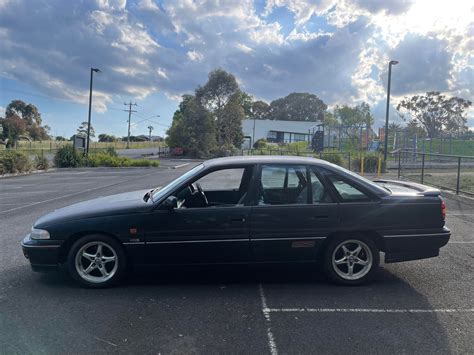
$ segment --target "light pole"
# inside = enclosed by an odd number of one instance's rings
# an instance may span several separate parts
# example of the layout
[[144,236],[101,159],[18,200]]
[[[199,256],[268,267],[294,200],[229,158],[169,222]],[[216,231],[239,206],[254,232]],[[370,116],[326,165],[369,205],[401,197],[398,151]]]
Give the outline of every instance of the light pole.
[[90,70],[90,92],[89,101],[88,120],[87,136],[86,147],[86,155],[88,155],[89,149],[90,138],[91,118],[92,95],[93,79],[93,74],[94,72],[98,73],[101,72],[100,69],[91,67]]
[[386,113],[385,129],[384,136],[384,159],[385,163],[387,160],[388,140],[388,136],[389,114],[390,95],[391,81],[391,69],[392,65],[397,65],[399,62],[395,60],[391,60],[389,63],[388,80],[387,94]]
[[149,131],[149,139],[151,143],[151,133],[154,128],[154,127],[150,125],[150,126],[147,127]]

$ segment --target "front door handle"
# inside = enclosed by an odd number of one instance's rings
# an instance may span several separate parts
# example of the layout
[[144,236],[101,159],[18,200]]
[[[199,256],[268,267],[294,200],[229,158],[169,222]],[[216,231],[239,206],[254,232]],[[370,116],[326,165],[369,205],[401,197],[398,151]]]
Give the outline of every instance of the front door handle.
[[327,219],[330,217],[326,215],[322,215],[320,216],[314,216],[310,218],[313,220]]
[[238,217],[234,218],[231,218],[230,221],[233,222],[245,222],[246,220],[246,218],[244,217]]

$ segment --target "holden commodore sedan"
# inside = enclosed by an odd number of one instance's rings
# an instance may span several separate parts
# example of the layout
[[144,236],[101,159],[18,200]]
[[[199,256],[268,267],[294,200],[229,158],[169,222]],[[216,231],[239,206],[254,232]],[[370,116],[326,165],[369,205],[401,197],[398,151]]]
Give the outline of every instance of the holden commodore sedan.
[[167,185],[147,191],[136,191],[94,199],[57,210],[40,218],[21,243],[24,254],[35,271],[53,270],[62,264],[66,265],[73,278],[86,287],[105,287],[117,283],[129,268],[153,267],[167,265],[225,264],[240,263],[306,263],[311,267],[322,267],[330,280],[340,284],[355,285],[367,282],[373,278],[379,265],[379,255],[383,251],[387,263],[435,257],[450,238],[450,231],[445,226],[445,205],[438,190],[420,184],[383,180],[373,182],[336,165],[318,159],[298,157],[253,156],[212,159],[198,165]]

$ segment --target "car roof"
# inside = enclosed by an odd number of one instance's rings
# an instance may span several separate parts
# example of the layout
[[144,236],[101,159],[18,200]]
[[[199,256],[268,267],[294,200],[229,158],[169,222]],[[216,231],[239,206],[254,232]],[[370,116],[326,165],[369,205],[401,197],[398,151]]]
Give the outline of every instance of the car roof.
[[273,164],[277,163],[294,164],[307,164],[325,166],[331,165],[326,161],[318,159],[312,157],[292,156],[276,156],[261,155],[257,156],[237,156],[217,158],[208,160],[203,163],[207,167],[227,166],[232,165],[259,164]]

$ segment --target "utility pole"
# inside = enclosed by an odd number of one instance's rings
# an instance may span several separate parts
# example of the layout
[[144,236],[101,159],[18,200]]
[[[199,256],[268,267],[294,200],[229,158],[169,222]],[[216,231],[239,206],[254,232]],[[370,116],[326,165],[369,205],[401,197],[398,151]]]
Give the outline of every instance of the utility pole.
[[129,106],[129,109],[127,110],[123,110],[129,112],[128,121],[128,131],[127,140],[127,144],[126,148],[129,149],[130,137],[131,118],[131,113],[134,112],[138,112],[134,110],[132,110],[132,106],[139,106],[135,103],[133,103],[133,105],[131,101],[128,103],[124,103],[125,106]]

